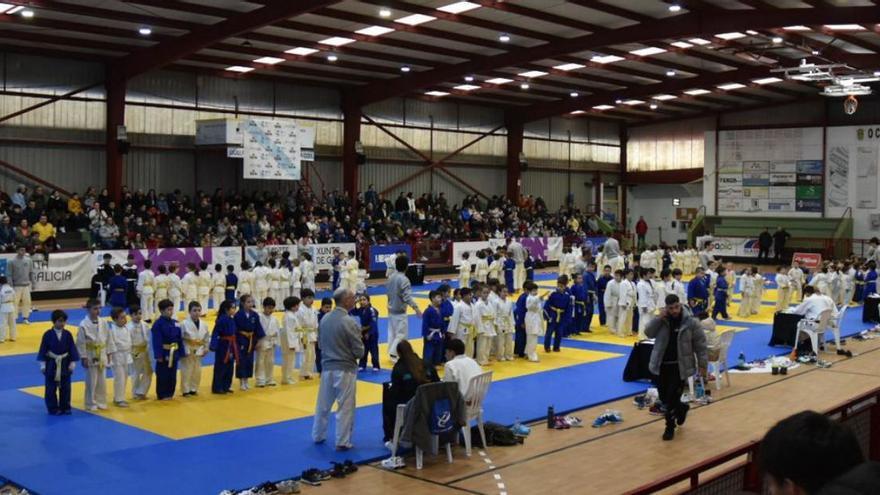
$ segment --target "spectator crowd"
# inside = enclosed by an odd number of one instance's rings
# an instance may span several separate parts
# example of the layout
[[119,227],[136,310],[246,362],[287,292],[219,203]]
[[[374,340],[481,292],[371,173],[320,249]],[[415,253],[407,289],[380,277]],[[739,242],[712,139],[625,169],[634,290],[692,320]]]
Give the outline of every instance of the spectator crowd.
[[481,198],[477,195],[466,196],[460,204],[450,204],[444,193],[399,194],[392,203],[371,186],[352,204],[347,194],[337,190],[323,193],[321,198],[302,188],[283,193],[271,191],[241,192],[218,188],[212,193],[198,191],[192,197],[177,190],[166,193],[123,188],[120,202],[114,201],[107,189],[88,188],[83,194],[74,193],[67,199],[58,191],[47,192],[45,188],[20,185],[12,196],[0,194],[0,248],[11,252],[18,245],[26,245],[30,251],[52,251],[58,248],[58,232],[87,232],[91,247],[110,249],[140,249],[187,246],[218,246],[342,242],[369,244],[416,242],[427,239],[460,240],[484,240],[490,237],[581,235],[599,231],[599,222],[595,215],[585,214],[569,202],[552,212],[541,197],[523,196],[515,203],[504,197]]

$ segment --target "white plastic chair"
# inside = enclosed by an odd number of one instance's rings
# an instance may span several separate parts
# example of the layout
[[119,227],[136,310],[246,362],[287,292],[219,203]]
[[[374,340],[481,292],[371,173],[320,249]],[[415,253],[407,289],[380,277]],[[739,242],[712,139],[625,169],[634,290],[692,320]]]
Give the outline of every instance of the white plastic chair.
[[[396,409],[394,429],[394,433],[392,441],[392,457],[396,457],[399,445],[400,437],[404,424],[407,404],[399,404]],[[416,463],[416,468],[420,470],[423,466],[424,452],[417,446],[415,447]],[[448,463],[453,463],[452,448],[451,442],[447,442],[445,446],[446,454]],[[432,435],[433,450],[439,450],[439,435]]]
[[798,322],[794,348],[791,354],[795,355],[797,351],[797,346],[800,339],[800,333],[804,333],[809,337],[813,351],[818,357],[819,351],[819,336],[824,334],[828,329],[831,312],[828,308],[820,314],[818,320],[812,320],[802,319]]
[[712,372],[715,377],[716,390],[720,390],[722,387],[721,383],[722,367],[727,387],[730,387],[730,380],[728,370],[727,358],[732,341],[735,335],[734,331],[730,330],[720,334],[719,353],[717,361],[711,361],[707,364],[712,367]]
[[[841,349],[841,331],[843,318],[845,313],[848,306],[844,304],[839,307],[837,318],[830,324],[830,328],[826,329],[826,331],[830,330],[833,332],[834,336],[835,345],[836,349]],[[824,333],[823,336],[823,341],[824,339]]]
[[466,416],[466,424],[462,431],[467,456],[471,456],[472,450],[470,421],[475,420],[485,450],[487,443],[484,429],[483,414],[483,403],[488,392],[489,387],[492,381],[493,371],[488,371],[470,378],[468,389],[468,393],[465,398]]

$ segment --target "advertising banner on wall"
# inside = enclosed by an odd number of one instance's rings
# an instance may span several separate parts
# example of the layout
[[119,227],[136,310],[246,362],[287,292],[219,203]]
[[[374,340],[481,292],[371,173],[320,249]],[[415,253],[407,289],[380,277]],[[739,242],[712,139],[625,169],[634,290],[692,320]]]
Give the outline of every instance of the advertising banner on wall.
[[[33,255],[32,260],[34,267],[34,284],[32,290],[36,292],[57,291],[84,289],[89,287],[94,270],[89,252],[64,252],[51,254],[47,263],[42,255]],[[16,254],[1,254],[0,259],[0,274],[7,275],[8,263],[14,258]]]
[[[274,252],[279,259],[285,251],[289,253],[292,260],[298,255],[297,245],[271,245],[264,248],[267,257]],[[247,246],[244,248],[245,252],[244,260],[248,261],[251,267],[258,261],[258,248],[255,246]]]
[[291,121],[256,119],[251,119],[244,122],[243,127],[243,146],[244,152],[243,173],[245,179],[301,180],[301,148],[300,135],[296,123]]
[[399,251],[405,252],[410,261],[412,258],[412,247],[408,244],[391,244],[389,245],[374,245],[369,247],[369,265],[368,270],[373,271],[383,271],[387,269],[386,260]]
[[758,242],[757,238],[722,237],[716,237],[712,240],[714,248],[713,254],[717,257],[755,257],[758,253]]
[[103,261],[103,255],[108,252],[112,257],[111,264],[126,264],[128,255],[132,254],[139,269],[143,269],[143,262],[147,259],[151,260],[155,272],[157,266],[161,264],[168,265],[175,262],[180,268],[178,274],[182,277],[187,271],[187,265],[191,263],[198,264],[204,261],[213,269],[213,264],[220,263],[225,267],[230,264],[240,268],[242,260],[241,247],[235,246],[233,247],[218,247],[204,248],[200,247],[147,249],[137,250],[117,250],[95,251],[92,255],[91,273],[93,273]]
[[327,243],[325,244],[310,244],[299,248],[301,252],[305,251],[310,253],[313,261],[319,270],[328,270],[332,268],[331,262],[334,248],[338,248],[340,252],[347,253],[356,249],[355,243]]

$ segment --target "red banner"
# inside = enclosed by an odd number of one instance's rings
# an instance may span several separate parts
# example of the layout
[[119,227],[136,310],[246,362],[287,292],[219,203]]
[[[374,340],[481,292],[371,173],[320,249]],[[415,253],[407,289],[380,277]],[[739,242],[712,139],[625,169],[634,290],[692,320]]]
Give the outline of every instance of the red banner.
[[822,262],[822,258],[821,254],[817,253],[801,253],[795,252],[793,255],[793,261],[798,262],[801,267],[809,269],[815,269],[819,267]]

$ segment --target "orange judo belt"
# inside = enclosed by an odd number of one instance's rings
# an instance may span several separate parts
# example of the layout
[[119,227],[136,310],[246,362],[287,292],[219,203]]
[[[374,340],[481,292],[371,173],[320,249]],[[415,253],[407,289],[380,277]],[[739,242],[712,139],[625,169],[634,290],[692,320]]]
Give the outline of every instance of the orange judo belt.
[[219,336],[220,340],[228,342],[226,354],[224,357],[224,364],[228,363],[231,356],[234,355],[235,361],[238,362],[239,360],[239,352],[235,335],[230,335],[226,336]]

